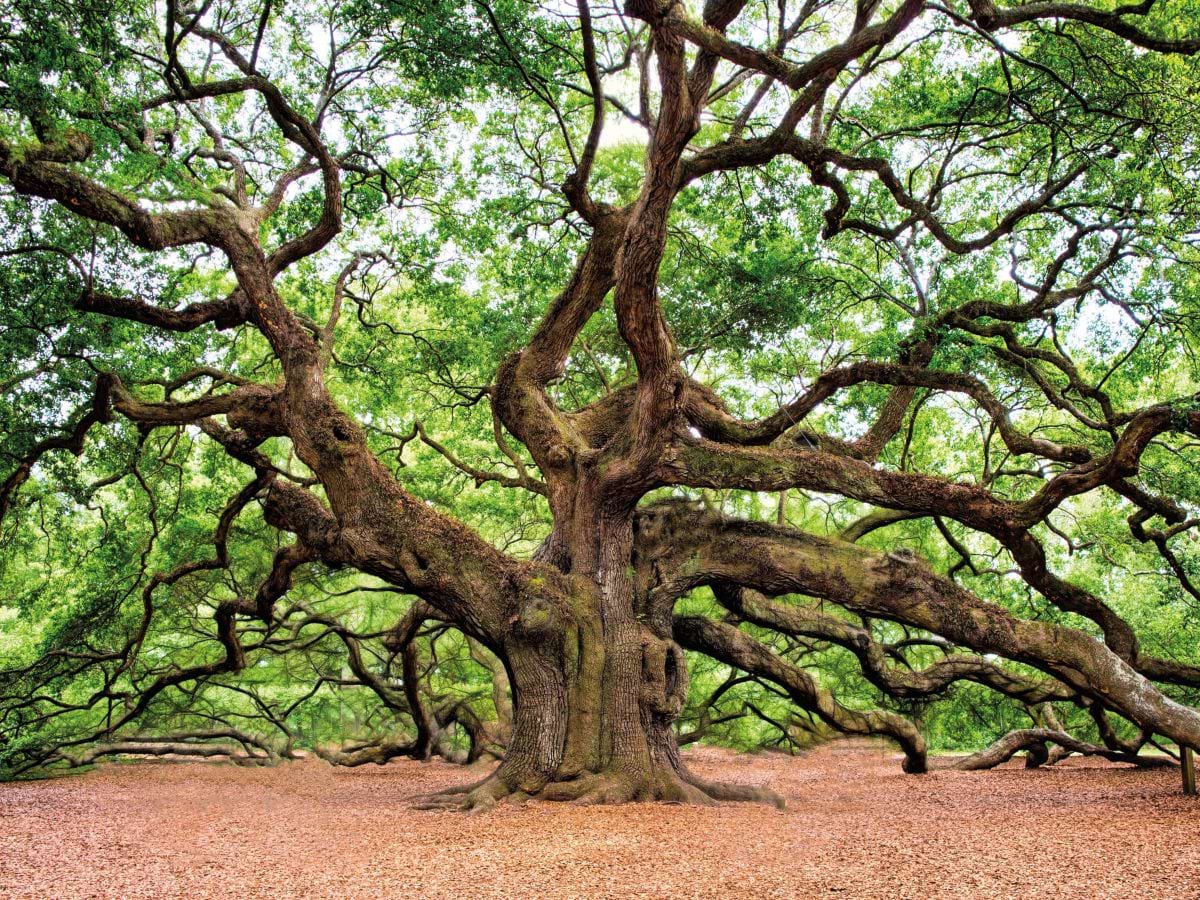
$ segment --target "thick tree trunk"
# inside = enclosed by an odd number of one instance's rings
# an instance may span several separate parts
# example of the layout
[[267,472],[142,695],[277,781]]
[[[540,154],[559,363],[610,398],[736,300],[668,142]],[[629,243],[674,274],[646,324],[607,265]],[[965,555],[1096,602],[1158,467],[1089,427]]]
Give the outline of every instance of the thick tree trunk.
[[690,773],[680,758],[672,726],[686,696],[687,676],[682,649],[633,621],[616,623],[607,631],[597,614],[587,619],[582,616],[558,629],[541,627],[531,634],[519,626],[503,651],[513,688],[515,727],[504,759],[492,776],[456,795],[429,797],[423,805],[485,809],[504,799],[568,800],[583,803],[617,803],[635,801],[710,803],[720,800],[758,800],[782,806],[782,800],[766,789],[710,784]]
[[[746,800],[783,804],[780,797],[766,789],[708,783],[689,772],[680,757],[673,727],[687,697],[688,677],[684,651],[672,640],[669,609],[659,622],[636,592],[631,572],[632,529],[629,516],[595,515],[590,524],[577,513],[567,538],[573,591],[567,608],[535,593],[526,597],[496,653],[505,663],[513,693],[513,733],[503,761],[492,775],[458,795],[428,797],[426,805],[484,809],[503,799],[567,800],[583,803],[617,803],[637,801],[712,803],[718,800]],[[588,517],[595,506],[582,502],[576,512]]]

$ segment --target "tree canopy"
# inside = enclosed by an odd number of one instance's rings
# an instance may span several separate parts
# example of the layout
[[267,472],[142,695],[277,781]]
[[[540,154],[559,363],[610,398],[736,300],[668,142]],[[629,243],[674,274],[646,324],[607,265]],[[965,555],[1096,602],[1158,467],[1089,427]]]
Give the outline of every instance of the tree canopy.
[[15,0],[0,19],[0,637],[0,774],[14,777],[119,754],[179,752],[267,763],[309,747],[342,765],[432,754],[502,761],[472,792],[430,802],[478,808],[514,795],[595,801],[773,799],[769,792],[708,783],[688,771],[677,747],[696,740],[793,747],[836,733],[883,735],[901,747],[906,771],[925,771],[928,748],[989,748],[963,764],[983,767],[1024,749],[1035,764],[1075,751],[1150,765],[1147,747],[1200,746],[1200,145],[1200,4],[965,0],[528,2]]

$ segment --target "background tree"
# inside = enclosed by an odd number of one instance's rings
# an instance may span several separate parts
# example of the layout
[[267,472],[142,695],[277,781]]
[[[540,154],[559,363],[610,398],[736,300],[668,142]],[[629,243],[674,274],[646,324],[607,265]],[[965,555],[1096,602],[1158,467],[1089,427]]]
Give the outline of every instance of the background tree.
[[509,796],[592,801],[777,799],[767,791],[707,783],[686,769],[677,746],[707,737],[797,745],[832,732],[889,736],[903,749],[907,772],[926,769],[926,736],[1003,731],[1032,720],[965,765],[983,767],[1025,748],[1033,764],[1074,751],[1134,761],[1157,739],[1199,747],[1197,628],[1197,256],[1195,3],[787,2],[472,3],[18,2],[0,20],[3,341],[5,669],[0,676],[0,756],[9,775],[131,751],[216,753],[261,763],[335,736],[326,758],[348,765],[406,755],[503,760],[478,786],[430,804],[483,808]]

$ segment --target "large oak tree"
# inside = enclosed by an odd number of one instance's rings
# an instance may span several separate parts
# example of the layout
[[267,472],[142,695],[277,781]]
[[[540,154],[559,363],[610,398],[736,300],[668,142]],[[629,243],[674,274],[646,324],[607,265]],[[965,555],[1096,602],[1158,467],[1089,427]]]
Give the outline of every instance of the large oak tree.
[[[206,684],[237,691],[262,656],[301,654],[330,637],[346,652],[347,678],[410,718],[416,737],[335,751],[342,762],[428,752],[438,730],[454,717],[503,759],[479,785],[431,802],[482,808],[511,796],[592,801],[773,799],[768,791],[704,782],[681,761],[676,723],[689,697],[689,662],[711,657],[739,677],[770,686],[831,730],[893,738],[912,773],[926,770],[926,738],[902,708],[969,680],[1041,712],[972,766],[1046,744],[1128,760],[1155,738],[1200,748],[1193,604],[1200,602],[1197,351],[1199,7],[1189,0],[1137,4],[904,0],[738,2],[494,3],[19,0],[0,16],[0,181],[3,185],[4,511],[8,583],[30,585],[37,635],[0,679],[0,745],[11,771],[97,755],[256,739],[228,726],[149,744],[146,723],[204,700]],[[413,639],[429,621],[458,630],[495,674],[497,727],[422,698]],[[844,647],[887,705],[841,704],[795,648]],[[359,625],[305,601],[297,581],[312,572],[349,574]],[[395,592],[414,599],[399,622],[362,624],[362,609]],[[258,577],[238,541],[262,541],[263,521],[277,538],[272,564]],[[1099,737],[1091,743],[1066,732],[1050,703],[1087,711]],[[402,678],[381,674],[382,646],[404,656]],[[85,588],[71,598],[41,592],[74,573]],[[285,728],[288,713],[259,698],[264,716]],[[696,714],[710,726],[716,696]]]

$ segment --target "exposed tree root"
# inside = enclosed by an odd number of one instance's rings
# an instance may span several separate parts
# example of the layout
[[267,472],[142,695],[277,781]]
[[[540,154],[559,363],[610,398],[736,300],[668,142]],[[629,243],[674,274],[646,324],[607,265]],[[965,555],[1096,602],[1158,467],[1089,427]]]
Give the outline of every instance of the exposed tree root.
[[772,805],[781,810],[785,809],[786,801],[783,796],[764,786],[743,785],[734,783],[708,781],[688,772],[687,777],[691,784],[698,788],[715,801],[754,802]]
[[686,772],[681,775],[668,770],[644,774],[631,774],[618,771],[582,774],[573,778],[549,782],[541,786],[511,787],[495,774],[478,782],[415,798],[413,808],[425,810],[451,810],[475,813],[490,810],[500,803],[523,804],[528,801],[567,802],[580,806],[621,804],[633,802],[654,802],[711,806],[723,801],[766,803],[782,810],[786,804],[783,797],[768,788],[708,781]]
[[501,801],[518,802],[521,792],[509,788],[494,774],[481,781],[466,785],[455,786],[441,791],[415,798],[412,805],[415,810],[444,810],[477,813],[492,809]]

